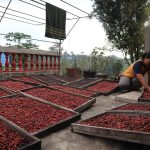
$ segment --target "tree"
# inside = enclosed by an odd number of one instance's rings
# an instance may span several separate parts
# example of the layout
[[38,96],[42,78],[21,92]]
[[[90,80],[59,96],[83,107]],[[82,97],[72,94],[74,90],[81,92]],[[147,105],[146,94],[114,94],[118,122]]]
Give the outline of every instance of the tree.
[[148,4],[147,2],[146,12],[148,15],[148,20],[146,24],[147,25],[149,26],[150,24],[150,0],[149,0]]
[[116,48],[120,50],[124,53],[126,59],[128,54],[130,56],[130,60],[132,63],[140,58],[144,48],[144,31],[145,27],[144,25],[145,23],[148,19],[147,7],[149,6],[149,1],[147,0],[93,0],[94,2],[93,9],[94,7],[94,13],[97,18],[102,22],[107,35],[108,40],[112,43],[113,43]]
[[121,60],[117,59],[119,60],[117,60],[112,64],[113,70],[113,74],[115,75],[119,75],[121,72],[123,68],[123,64]]
[[91,58],[91,63],[92,69],[93,69],[99,72],[106,74],[110,76],[118,74],[122,71],[124,65],[124,61],[123,63],[122,59],[112,55],[106,56],[105,53],[106,51],[109,52],[111,51],[105,47],[100,48],[96,47],[97,48],[94,48],[90,56]]
[[55,43],[47,49],[49,49],[49,51],[57,51],[57,53],[60,49],[61,52],[64,50],[62,46],[61,47],[60,43]]
[[[32,44],[31,37],[30,35],[27,35],[23,33],[16,32],[16,33],[11,32],[4,36],[4,38],[9,42],[11,42],[6,44],[6,45],[10,47],[24,48],[29,49],[38,49],[38,45],[37,45],[33,43]],[[23,42],[24,41],[26,42]]]
[[117,57],[113,55],[110,55],[108,56],[104,53],[109,52],[110,52],[110,50],[105,48],[105,47],[100,48],[96,47],[95,47],[91,53],[91,55],[86,55],[83,53],[75,55],[74,53],[69,54],[68,52],[64,52],[62,55],[61,64],[61,71],[64,75],[66,72],[65,68],[73,67],[74,63],[73,58],[72,60],[72,55],[76,58],[76,62],[78,67],[81,68],[82,71],[87,70],[94,70],[100,73],[106,74],[110,76],[115,76],[121,72],[123,68],[125,63],[124,63],[123,59]]
[[91,69],[93,70],[97,70],[99,63],[102,67],[102,62],[104,55],[103,57],[104,53],[102,48],[95,47],[92,52],[90,56],[91,56]]

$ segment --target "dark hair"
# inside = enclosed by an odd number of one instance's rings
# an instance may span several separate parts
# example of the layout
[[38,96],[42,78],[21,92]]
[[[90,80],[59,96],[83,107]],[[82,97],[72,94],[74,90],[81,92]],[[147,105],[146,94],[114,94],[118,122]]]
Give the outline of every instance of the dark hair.
[[144,54],[143,52],[142,59],[143,60],[146,58],[150,59],[150,52],[145,52]]

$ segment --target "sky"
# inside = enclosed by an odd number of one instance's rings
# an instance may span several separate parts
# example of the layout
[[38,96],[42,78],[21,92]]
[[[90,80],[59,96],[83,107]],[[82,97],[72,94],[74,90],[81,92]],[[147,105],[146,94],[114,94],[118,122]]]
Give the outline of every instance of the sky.
[[[89,18],[84,18],[86,19],[80,19],[78,23],[69,35],[62,45],[65,51],[69,52],[69,53],[73,51],[76,54],[80,54],[84,51],[84,54],[90,54],[95,47],[102,47],[106,45],[107,44],[106,35],[103,27],[101,23],[95,18],[94,18],[90,20]],[[0,22],[0,33],[7,34],[5,33],[12,32],[20,32],[31,35],[33,39],[37,39],[56,42],[56,40],[48,38],[45,37],[45,25],[33,26],[35,25],[30,25],[3,18],[2,22]],[[12,2],[9,7],[10,8],[27,13],[31,15],[34,15],[39,17],[45,19],[45,10],[40,9],[21,2],[18,0],[12,0]],[[90,0],[64,0],[67,2],[72,4],[89,13],[93,11],[92,5],[94,3]],[[86,14],[75,9],[67,5],[60,0],[45,0],[48,2],[67,11],[75,14],[82,17],[82,16],[86,16]],[[34,43],[38,44],[40,49],[44,50],[48,50],[48,46],[49,47],[53,45],[49,43],[33,41]],[[67,21],[66,26],[66,32],[67,34],[75,22],[77,20],[72,20],[74,21]],[[7,9],[7,13],[9,13],[17,15],[31,19],[33,19],[34,18],[26,16],[24,15],[20,15],[19,13],[15,13]],[[9,1],[10,0],[0,0],[0,6],[4,6],[6,7]],[[6,42],[3,37],[4,36],[0,36],[0,45],[1,45],[5,46]],[[29,0],[25,0],[23,1],[29,2],[43,8],[45,8],[46,7],[37,4]],[[45,20],[35,19],[33,20],[35,20],[39,22],[45,23]],[[67,13],[67,17],[69,18],[73,18],[75,17]],[[4,9],[0,7],[0,11],[4,12]],[[12,17],[6,13],[5,17]],[[39,2],[41,1],[39,0],[35,0]],[[111,54],[116,54],[116,52],[115,52]],[[17,19],[18,18],[14,17],[13,18]],[[0,13],[1,17],[2,13]]]

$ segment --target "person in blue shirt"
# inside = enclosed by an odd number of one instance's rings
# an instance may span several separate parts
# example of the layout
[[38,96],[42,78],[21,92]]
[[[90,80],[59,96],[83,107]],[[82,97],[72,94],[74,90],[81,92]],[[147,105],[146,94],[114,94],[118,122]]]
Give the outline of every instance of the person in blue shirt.
[[142,86],[150,92],[150,88],[149,84],[145,81],[144,76],[147,72],[148,74],[148,80],[150,84],[150,52],[145,52],[142,56],[142,58],[131,65],[130,64],[129,68],[122,73],[120,78],[119,85],[120,89],[123,90],[128,91],[137,90]]

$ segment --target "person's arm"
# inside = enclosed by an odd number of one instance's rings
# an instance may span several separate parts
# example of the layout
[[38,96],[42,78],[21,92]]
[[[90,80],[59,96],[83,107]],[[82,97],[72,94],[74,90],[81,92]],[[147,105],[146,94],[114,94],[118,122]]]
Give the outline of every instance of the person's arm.
[[150,86],[150,70],[146,73],[148,73],[148,83]]
[[140,82],[142,86],[150,92],[150,87],[145,80],[142,74],[136,74],[136,76]]
[[141,68],[142,66],[140,65],[142,65],[140,61],[138,62],[136,62],[133,67],[134,72],[139,81],[143,87],[149,91],[150,91],[150,86],[148,84],[145,80],[142,74]]

